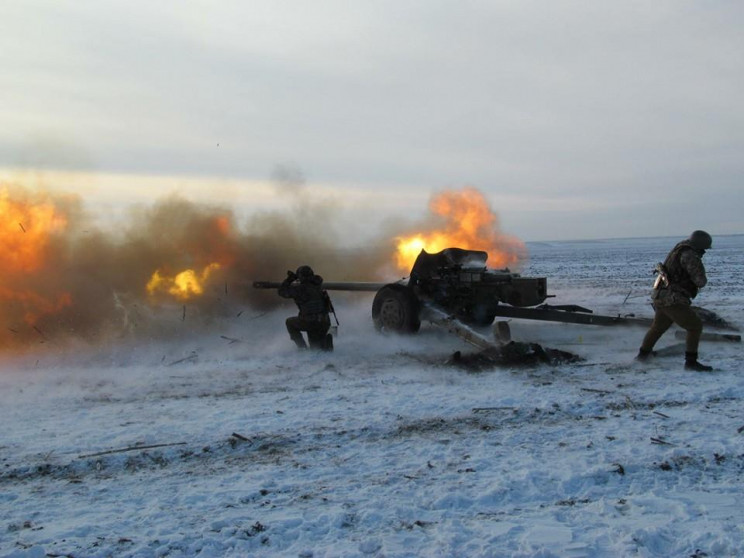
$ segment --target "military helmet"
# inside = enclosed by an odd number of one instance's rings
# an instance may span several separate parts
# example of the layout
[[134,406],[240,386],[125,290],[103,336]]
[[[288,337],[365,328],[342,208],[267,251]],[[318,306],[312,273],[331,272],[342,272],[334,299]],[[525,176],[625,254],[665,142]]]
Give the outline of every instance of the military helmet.
[[301,281],[306,280],[314,276],[314,272],[311,267],[307,265],[304,265],[297,268],[296,274]]
[[695,230],[690,236],[689,241],[693,247],[699,250],[707,250],[711,248],[712,244],[712,238],[710,234],[704,231],[700,230]]

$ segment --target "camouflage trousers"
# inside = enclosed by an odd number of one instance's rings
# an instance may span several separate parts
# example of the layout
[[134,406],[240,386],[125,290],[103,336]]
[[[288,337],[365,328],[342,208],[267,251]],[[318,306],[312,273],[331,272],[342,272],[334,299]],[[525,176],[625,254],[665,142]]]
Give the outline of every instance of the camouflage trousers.
[[672,324],[676,324],[687,331],[686,342],[686,352],[691,353],[697,353],[703,326],[701,319],[689,305],[683,304],[673,304],[675,305],[665,306],[655,305],[655,313],[653,321],[641,344],[641,351],[651,351],[656,343]]
[[309,318],[300,316],[291,317],[286,319],[286,327],[292,341],[294,341],[298,348],[304,349],[308,347],[303,336],[303,332],[307,332],[308,341],[310,348],[319,349],[325,348],[326,336],[330,328],[330,318],[327,314],[314,316]]

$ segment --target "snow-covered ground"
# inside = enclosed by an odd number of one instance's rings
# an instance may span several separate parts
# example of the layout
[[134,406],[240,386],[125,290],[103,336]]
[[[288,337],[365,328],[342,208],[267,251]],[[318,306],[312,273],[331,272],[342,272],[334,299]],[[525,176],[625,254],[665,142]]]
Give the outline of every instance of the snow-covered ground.
[[[169,344],[128,344],[70,352],[42,346],[36,355],[0,361],[0,556],[190,556],[401,557],[572,556],[744,556],[744,356],[741,343],[702,343],[701,360],[717,367],[713,374],[683,371],[681,343],[670,330],[658,346],[670,348],[647,365],[632,361],[644,330],[511,321],[512,337],[578,353],[586,360],[576,364],[470,371],[447,363],[453,351],[473,351],[458,339],[425,324],[418,336],[404,338],[375,335],[369,316],[370,295],[334,295],[341,324],[334,354],[297,353],[288,339],[282,321],[295,310],[290,305],[264,316],[247,310],[239,319],[214,324],[211,330]],[[605,313],[650,316],[647,296],[653,265],[664,257],[676,238],[531,244],[531,260],[523,275],[546,275],[555,303],[577,303]],[[719,238],[705,259],[710,281],[697,303],[738,324],[744,308],[744,236]]]

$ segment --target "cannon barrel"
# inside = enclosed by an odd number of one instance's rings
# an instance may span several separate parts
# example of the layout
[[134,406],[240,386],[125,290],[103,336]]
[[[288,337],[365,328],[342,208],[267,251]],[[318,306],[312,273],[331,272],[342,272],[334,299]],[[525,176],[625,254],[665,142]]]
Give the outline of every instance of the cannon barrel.
[[[362,282],[323,282],[322,287],[327,290],[342,291],[371,292],[376,292],[386,285],[388,283]],[[282,282],[260,281],[255,281],[252,287],[259,289],[277,289],[281,286]]]

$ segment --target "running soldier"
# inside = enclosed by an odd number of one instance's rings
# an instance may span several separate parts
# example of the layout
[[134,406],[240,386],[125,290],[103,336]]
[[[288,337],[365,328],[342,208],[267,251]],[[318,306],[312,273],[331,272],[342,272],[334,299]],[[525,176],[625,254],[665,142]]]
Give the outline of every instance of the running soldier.
[[662,265],[656,267],[659,275],[654,286],[652,298],[655,315],[651,326],[644,338],[636,358],[641,361],[645,361],[651,356],[654,345],[674,322],[687,331],[685,361],[685,369],[699,371],[709,371],[713,368],[698,362],[698,348],[703,326],[701,319],[691,307],[691,302],[696,296],[700,288],[706,285],[707,279],[702,257],[712,245],[712,238],[706,231],[697,230],[686,240],[679,242],[670,252]]

